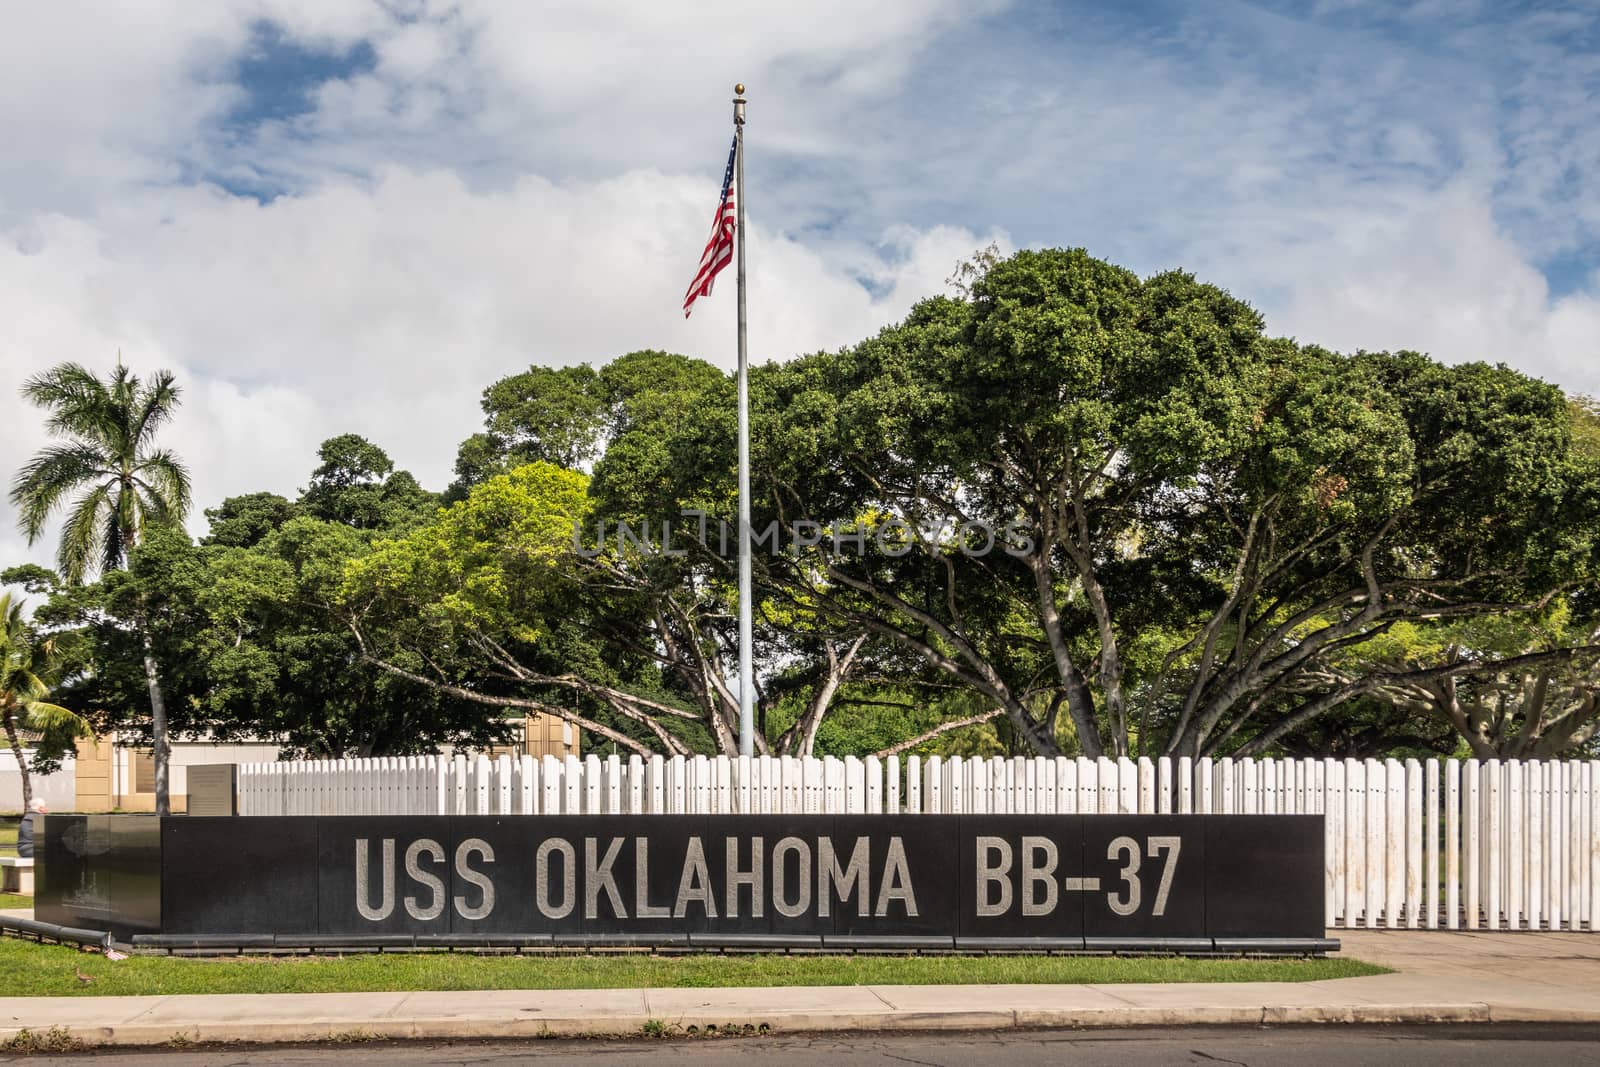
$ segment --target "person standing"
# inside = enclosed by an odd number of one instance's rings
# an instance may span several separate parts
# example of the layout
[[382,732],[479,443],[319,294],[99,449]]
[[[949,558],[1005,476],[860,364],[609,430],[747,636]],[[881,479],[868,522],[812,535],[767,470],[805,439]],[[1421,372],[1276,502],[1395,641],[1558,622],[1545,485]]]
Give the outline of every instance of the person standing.
[[17,840],[17,855],[22,858],[32,858],[34,854],[34,845],[37,826],[37,816],[47,814],[47,807],[43,800],[35,798],[31,803],[28,812],[22,819],[19,825]]

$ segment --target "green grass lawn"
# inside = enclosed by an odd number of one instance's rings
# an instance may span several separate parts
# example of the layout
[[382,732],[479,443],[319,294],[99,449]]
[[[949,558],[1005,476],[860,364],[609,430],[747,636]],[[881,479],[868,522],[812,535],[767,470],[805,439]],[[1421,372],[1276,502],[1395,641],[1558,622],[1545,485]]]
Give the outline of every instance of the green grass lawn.
[[30,896],[10,893],[0,893],[0,909],[9,909],[32,908],[34,904],[34,898]]
[[[205,959],[139,956],[115,962],[73,947],[0,938],[0,967],[6,995],[106,995],[301,992],[891,984],[962,984],[1307,981],[1385,973],[1384,969],[1348,959],[1298,960],[1051,957],[730,956],[476,956],[452,953],[361,955],[345,957],[249,958]],[[74,969],[94,978],[92,984],[79,981]]]

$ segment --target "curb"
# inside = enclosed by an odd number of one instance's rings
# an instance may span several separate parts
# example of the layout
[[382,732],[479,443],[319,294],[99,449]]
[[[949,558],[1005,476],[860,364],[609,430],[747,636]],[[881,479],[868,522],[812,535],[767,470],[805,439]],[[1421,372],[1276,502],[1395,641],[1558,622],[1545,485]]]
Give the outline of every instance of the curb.
[[[664,1019],[639,1013],[592,1015],[485,1017],[364,1018],[182,1024],[65,1025],[51,1032],[54,1039],[82,1047],[145,1047],[196,1044],[268,1044],[409,1039],[508,1039],[642,1036],[647,1031],[677,1035],[731,1033],[788,1033],[1035,1029],[1091,1029],[1196,1026],[1465,1024],[1503,1022],[1598,1023],[1600,1012],[1495,1009],[1485,1002],[1315,1006],[1266,1004],[1258,1007],[1122,1007],[1105,1009],[913,1011],[891,1010],[850,1013],[729,1011],[720,1014]],[[22,1028],[2,1027],[0,1045],[13,1038]]]

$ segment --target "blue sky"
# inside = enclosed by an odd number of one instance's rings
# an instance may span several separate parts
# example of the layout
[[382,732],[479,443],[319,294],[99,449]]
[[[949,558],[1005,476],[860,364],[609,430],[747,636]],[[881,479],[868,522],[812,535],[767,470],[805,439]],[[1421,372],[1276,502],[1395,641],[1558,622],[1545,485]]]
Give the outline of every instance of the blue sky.
[[[1136,2],[1118,5],[991,1],[743,6],[735,19],[694,3],[527,4],[425,0],[159,0],[121,6],[63,0],[13,11],[0,47],[0,455],[21,456],[41,441],[35,418],[14,399],[21,376],[59,359],[176,369],[190,390],[172,442],[192,458],[202,506],[232,492],[303,485],[318,441],[347,430],[367,434],[434,487],[445,482],[456,442],[476,427],[482,386],[528,364],[595,360],[647,345],[732,360],[732,302],[721,292],[686,324],[676,310],[707,229],[727,142],[731,83],[748,82],[753,346],[760,359],[846,344],[899,317],[978,246],[1080,245],[1143,273],[1182,266],[1256,304],[1276,332],[1338,348],[1418,348],[1446,360],[1501,360],[1577,391],[1600,392],[1600,9],[1594,4]],[[0,558],[25,555],[8,521],[0,531]]]
[[265,18],[252,26],[249,42],[220,80],[239,89],[239,97],[223,119],[223,128],[248,139],[250,132],[263,123],[288,120],[317,111],[317,91],[327,82],[348,80],[371,72],[377,63],[372,46],[365,41],[335,43],[301,42],[288,37],[281,26]]
[[[1594,194],[1584,172],[1596,133],[1591,124],[1599,19],[1556,5],[1222,3],[1206,6],[1150,0],[1126,5],[1016,4],[954,27],[923,47],[892,94],[829,115],[878,150],[819,153],[783,142],[752,153],[751,183],[777,193],[784,229],[798,235],[875,231],[892,224],[1004,229],[1022,244],[1070,243],[1095,230],[1147,267],[1188,246],[1181,212],[1219,208],[1214,194],[1242,164],[1277,171],[1256,176],[1274,200],[1292,201],[1296,188],[1339,182],[1353,190],[1405,182],[1424,189],[1459,179],[1481,182],[1495,205],[1495,221],[1526,246],[1557,297],[1585,287],[1598,264],[1593,218],[1576,209]],[[263,18],[227,75],[241,96],[221,119],[222,164],[272,169],[253,133],[281,134],[315,122],[319,89],[371,74],[377,61],[371,41],[297,41]],[[626,136],[550,151],[483,138],[452,167],[487,187],[527,170],[584,178],[645,166],[712,173],[702,140],[678,137],[644,157]],[[240,185],[231,166],[219,165],[202,177],[235,192],[270,197],[306,187],[287,175]],[[370,161],[436,166],[437,142],[420,137],[392,144]],[[778,65],[784,82],[806,84],[840,74],[810,56]],[[592,86],[627,115],[632,90],[624,83]]]

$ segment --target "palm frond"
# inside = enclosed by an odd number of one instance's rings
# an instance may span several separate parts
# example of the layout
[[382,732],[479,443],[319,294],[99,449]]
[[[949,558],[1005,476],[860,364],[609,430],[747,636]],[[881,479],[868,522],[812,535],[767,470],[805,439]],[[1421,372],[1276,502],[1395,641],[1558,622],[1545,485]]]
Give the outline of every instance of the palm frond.
[[121,364],[119,352],[119,361],[108,387],[111,408],[108,424],[115,432],[114,452],[127,464],[136,456],[138,447],[135,435],[136,410],[138,406],[141,389],[139,377]]
[[31,544],[42,535],[49,518],[64,496],[86,481],[109,473],[110,460],[104,453],[83,442],[46,447],[26,463],[17,474],[9,494],[11,502],[19,509],[19,525]]
[[0,621],[0,640],[10,640],[13,634],[25,632],[26,623],[22,615],[24,602],[20,599],[14,600],[10,592],[0,593]]
[[105,388],[97,376],[81,364],[64,362],[25,380],[21,388],[22,396],[38,407],[69,408],[79,406],[94,397],[105,397]]
[[93,731],[88,722],[81,716],[64,707],[41,701],[33,701],[23,704],[24,714],[23,719],[28,729],[41,732],[63,729],[69,729],[74,736],[83,737],[93,736]]
[[[50,679],[44,676],[60,667],[60,660],[51,649],[34,645],[31,630],[23,614],[24,602],[8,593],[0,595],[0,706],[14,706],[41,699],[49,691]],[[36,670],[36,660],[43,662]]]
[[182,396],[171,371],[158,371],[147,384],[122,363],[119,351],[117,366],[104,380],[77,363],[63,363],[25,382],[22,395],[51,414],[47,424],[52,434],[72,439],[70,444],[46,449],[33,458],[18,474],[10,494],[30,543],[41,537],[52,513],[70,493],[94,479],[105,479],[79,498],[66,522],[58,555],[63,578],[78,583],[91,568],[113,569],[122,566],[148,521],[182,523],[192,502],[189,471],[169,449],[145,451],[157,427],[170,419]]
[[8,674],[3,683],[6,692],[15,703],[26,705],[42,699],[51,687],[42,678],[31,669],[31,649],[23,646],[18,657],[28,665],[15,667]]
[[136,469],[135,480],[146,492],[146,502],[153,516],[159,513],[164,520],[180,522],[186,517],[191,503],[191,483],[188,469],[171,450],[161,449],[146,455]]
[[182,518],[168,507],[164,498],[153,492],[141,482],[135,482],[139,489],[141,530],[146,532],[151,528],[159,528],[182,529]]
[[175,383],[175,377],[170,370],[157,371],[150,383],[139,392],[133,406],[130,437],[131,443],[136,449],[143,445],[156,428],[170,419],[181,400],[181,388]]
[[93,372],[76,363],[63,363],[27,380],[22,387],[22,395],[36,406],[51,410],[46,426],[53,435],[75,437],[107,442],[115,433],[112,399],[105,385]]
[[[104,565],[115,557],[112,568],[120,561],[122,549],[114,508],[113,493],[117,482],[108,481],[89,489],[74,505],[63,529],[58,555],[58,567],[64,579],[71,584],[79,584],[92,565]],[[107,543],[114,538],[114,544]]]

